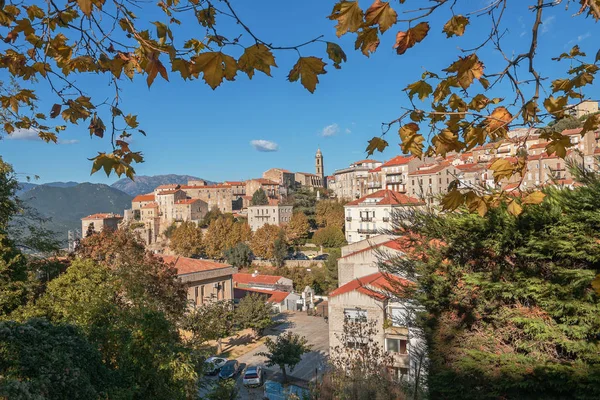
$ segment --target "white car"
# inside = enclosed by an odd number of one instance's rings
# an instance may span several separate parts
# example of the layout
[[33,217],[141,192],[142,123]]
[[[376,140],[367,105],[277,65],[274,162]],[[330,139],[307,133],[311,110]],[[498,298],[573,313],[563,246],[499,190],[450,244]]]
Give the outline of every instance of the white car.
[[220,357],[209,357],[205,362],[205,373],[208,375],[214,375],[218,373],[222,367],[226,364],[228,360],[224,358]]
[[243,384],[248,387],[258,387],[262,385],[263,381],[263,372],[261,366],[249,366],[246,370],[243,376]]

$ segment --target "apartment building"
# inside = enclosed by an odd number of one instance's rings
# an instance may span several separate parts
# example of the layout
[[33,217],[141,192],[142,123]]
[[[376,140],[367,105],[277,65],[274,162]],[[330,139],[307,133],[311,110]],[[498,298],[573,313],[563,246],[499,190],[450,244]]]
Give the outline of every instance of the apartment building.
[[245,191],[247,196],[252,197],[255,192],[260,189],[264,190],[267,196],[271,198],[279,198],[279,183],[268,179],[262,178],[255,179],[250,179],[245,182],[246,187]]
[[419,167],[424,164],[423,160],[414,156],[397,156],[381,165],[381,178],[384,184],[383,188],[399,192],[406,193],[408,189],[408,174],[415,171]]
[[284,188],[289,189],[295,187],[295,174],[288,170],[280,168],[271,168],[263,173],[263,178],[272,181],[276,182]]
[[176,216],[175,211],[175,206],[176,202],[187,199],[186,193],[182,190],[175,188],[177,189],[166,189],[156,190],[155,193],[156,202],[159,208],[159,214],[161,221],[171,221],[175,220]]
[[179,189],[183,190],[188,198],[199,199],[207,203],[209,209],[218,208],[223,213],[232,213],[232,187],[226,184],[204,185],[181,185]]
[[489,174],[491,174],[485,164],[470,163],[466,164],[459,164],[455,166],[457,173],[456,177],[459,181],[459,188],[464,189],[471,189],[475,187],[487,187]]
[[178,200],[175,204],[174,211],[175,209],[175,216],[174,221],[181,222],[185,221],[189,221],[199,223],[209,211],[208,205],[205,201],[198,199],[185,199],[183,200]]
[[91,233],[98,233],[104,230],[117,230],[119,224],[123,219],[123,217],[117,214],[109,213],[97,213],[85,217],[81,219],[82,223],[81,233],[83,237],[87,237]]
[[425,198],[430,203],[434,202],[434,198],[438,195],[447,193],[450,182],[456,179],[458,175],[458,171],[456,167],[445,161],[438,164],[425,164],[417,168],[415,171],[408,173],[408,189],[407,194],[421,198]]
[[246,187],[245,182],[241,181],[226,181],[222,184],[231,187],[232,195],[235,198],[241,197],[246,195]]
[[333,175],[335,180],[334,194],[339,199],[344,199],[349,200],[356,199],[368,194],[369,171],[373,170],[382,165],[382,162],[374,160],[370,160],[361,160],[353,163],[347,168],[336,170]]
[[287,205],[271,204],[273,205],[252,206],[248,206],[247,212],[248,218],[248,223],[252,231],[256,231],[266,224],[281,226],[285,225],[290,222],[293,211],[293,206]]
[[170,264],[177,270],[177,276],[185,286],[187,293],[187,298],[189,306],[195,308],[211,302],[225,300],[233,300],[233,274],[237,273],[237,268],[230,265],[206,260],[201,260],[184,257],[164,255],[160,256],[165,263]]
[[405,194],[384,189],[365,196],[359,199],[349,202],[344,206],[345,212],[345,232],[346,240],[349,244],[366,239],[392,229],[393,225],[392,220],[397,210],[407,207],[421,206],[425,204],[419,199],[405,195]]

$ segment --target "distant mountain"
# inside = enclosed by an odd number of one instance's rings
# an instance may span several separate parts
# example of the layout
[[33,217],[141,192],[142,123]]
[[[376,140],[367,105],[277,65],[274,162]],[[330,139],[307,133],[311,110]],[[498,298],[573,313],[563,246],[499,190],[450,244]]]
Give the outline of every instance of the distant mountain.
[[38,185],[33,183],[27,182],[19,182],[19,188],[16,192],[17,197],[18,196],[20,196],[24,193],[38,186]]
[[[185,175],[168,174],[166,175],[144,176],[135,175],[135,182],[127,178],[121,179],[112,184],[111,187],[118,189],[132,196],[136,196],[141,194],[145,194],[153,191],[157,187],[161,185],[174,183],[177,184],[186,184],[189,180],[202,179],[193,176]],[[207,181],[209,184],[214,182]]]
[[58,239],[66,243],[67,231],[73,229],[81,229],[81,218],[91,214],[103,212],[123,214],[123,210],[131,208],[132,196],[112,187],[102,184],[83,183],[68,187],[60,187],[45,185],[37,185],[20,196],[25,204],[35,209],[43,216],[51,219],[45,227],[58,233]]
[[67,182],[52,182],[43,184],[43,185],[48,186],[66,188],[76,186],[80,184],[79,182],[69,181]]
[[80,183],[72,181],[66,182],[53,182],[42,184],[37,184],[29,182],[19,182],[20,189],[16,193],[17,197],[22,195],[28,191],[36,187],[41,186],[61,187],[63,188],[72,187],[77,185]]

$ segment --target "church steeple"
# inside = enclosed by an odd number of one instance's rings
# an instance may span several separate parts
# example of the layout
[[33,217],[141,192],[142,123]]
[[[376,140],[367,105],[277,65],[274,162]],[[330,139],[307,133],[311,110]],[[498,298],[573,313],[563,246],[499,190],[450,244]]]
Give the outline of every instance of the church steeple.
[[323,187],[325,187],[324,165],[323,160],[323,156],[321,151],[319,147],[316,153],[315,160],[316,175],[320,177],[322,181]]

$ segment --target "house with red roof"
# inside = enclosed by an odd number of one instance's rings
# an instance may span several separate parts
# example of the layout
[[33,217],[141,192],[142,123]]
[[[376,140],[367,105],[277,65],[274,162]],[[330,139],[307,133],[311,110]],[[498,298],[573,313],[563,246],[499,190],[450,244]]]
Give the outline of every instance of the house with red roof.
[[247,273],[237,273],[233,275],[234,287],[234,296],[237,301],[250,294],[257,294],[262,297],[275,308],[278,312],[287,311],[296,311],[298,308],[298,301],[303,297],[293,291],[293,280],[281,276],[256,274],[256,272],[251,274]]
[[420,166],[424,164],[423,160],[415,156],[397,156],[384,163],[381,167],[381,178],[383,181],[383,188],[399,192],[406,193],[407,191],[408,174],[416,170]]
[[410,197],[405,194],[385,189],[367,195],[348,203],[344,206],[345,210],[345,233],[347,242],[352,243],[369,238],[376,235],[393,228],[392,221],[392,217],[397,210],[407,207],[412,207],[425,205],[422,201],[414,197]]
[[[328,305],[329,343],[331,349],[341,347],[350,353],[369,339],[391,357],[389,368],[398,378],[411,377],[411,370],[416,366],[411,363],[416,357],[411,357],[411,353],[415,354],[422,349],[421,335],[406,323],[409,312],[405,301],[406,289],[413,286],[412,282],[392,274],[381,272],[376,272],[368,275],[356,278],[340,286],[328,295]],[[361,324],[370,321],[375,324],[375,333],[370,337],[356,337],[344,335],[344,326],[348,323]]]
[[207,260],[203,260],[177,256],[161,255],[160,257],[164,262],[173,266],[177,271],[177,276],[186,287],[188,304],[192,307],[199,307],[209,302],[225,300],[233,300],[233,275],[237,272],[237,268],[230,265]]

